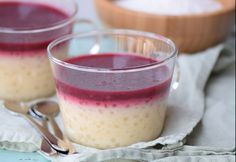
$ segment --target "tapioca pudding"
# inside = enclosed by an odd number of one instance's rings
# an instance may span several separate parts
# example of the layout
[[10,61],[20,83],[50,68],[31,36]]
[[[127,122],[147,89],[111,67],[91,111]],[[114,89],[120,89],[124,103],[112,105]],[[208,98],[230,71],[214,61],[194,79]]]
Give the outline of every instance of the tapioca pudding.
[[79,56],[65,61],[71,64],[78,65],[78,67],[89,67],[87,70],[79,72],[59,66],[54,68],[57,90],[61,111],[66,133],[70,139],[77,143],[88,146],[103,149],[124,146],[143,141],[148,141],[157,138],[160,134],[164,125],[166,106],[171,80],[170,70],[165,65],[150,69],[142,70],[126,73],[111,73],[107,72],[106,74],[92,71],[89,71],[89,68],[108,69],[112,72],[112,69],[126,69],[138,66],[145,66],[148,64],[156,63],[158,61],[139,56],[126,54],[100,54],[96,55]]
[[[60,10],[46,5],[34,3],[1,1],[0,4],[0,99],[19,100],[29,100],[41,97],[45,97],[53,94],[55,90],[55,87],[49,62],[47,57],[47,53],[46,49],[48,44],[53,40],[61,36],[71,32],[71,24],[69,25],[50,30],[43,30],[54,26],[58,23],[64,21],[68,18],[68,15]],[[65,52],[64,48],[61,53]]]

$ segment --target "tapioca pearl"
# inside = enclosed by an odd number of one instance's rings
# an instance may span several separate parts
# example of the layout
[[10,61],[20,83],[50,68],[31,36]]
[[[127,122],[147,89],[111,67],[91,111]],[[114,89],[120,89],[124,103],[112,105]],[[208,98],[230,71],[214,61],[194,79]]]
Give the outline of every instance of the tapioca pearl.
[[111,137],[110,142],[114,144],[115,143],[118,141],[114,138],[112,138]]
[[141,122],[143,121],[141,119],[138,123],[136,120],[133,124],[134,127],[137,127],[140,123]]
[[61,107],[60,111],[61,110],[62,117],[67,118],[65,119],[69,119],[70,114],[65,112],[67,112],[67,109],[62,107]]
[[150,99],[146,99],[145,102],[146,104],[150,102],[151,100]]
[[20,69],[23,71],[28,71],[28,68],[24,65],[20,65],[19,68]]
[[102,127],[100,124],[96,124],[96,128],[99,129]]
[[17,85],[18,85],[16,81],[15,80],[11,83],[12,87],[17,87]]
[[75,113],[77,114],[75,116],[74,114],[74,119],[77,120],[79,118],[84,118],[85,114],[84,115],[83,111],[79,111]]
[[77,118],[82,118],[82,116],[79,116],[79,113],[77,117],[77,115],[72,116],[72,121],[75,122],[79,119]]
[[132,117],[135,119],[137,119],[141,117],[137,114],[134,114]]
[[88,141],[92,141],[91,140],[95,141],[97,139],[93,138],[90,134],[84,134],[84,139]]
[[29,76],[29,77],[34,75],[35,74],[31,71],[28,70],[24,72],[27,74],[25,75]]
[[84,119],[88,121],[90,121],[91,117],[92,116],[86,115],[84,115]]
[[112,128],[119,129],[120,126],[115,123],[111,126],[114,127]]
[[1,71],[3,75],[8,76],[10,76],[11,75],[9,71],[2,70],[1,66],[0,69],[3,71]]
[[79,137],[80,141],[82,142],[86,141],[86,136],[84,134],[80,134],[78,137],[78,134],[75,138],[75,139]]
[[114,115],[116,113],[112,110],[110,110],[109,113],[110,115]]
[[34,88],[36,90],[40,90],[41,88],[39,85],[35,85]]
[[104,113],[103,109],[99,108],[98,112],[100,113],[98,114],[103,114]]
[[135,134],[129,134],[128,137],[129,139],[133,139],[135,136]]
[[92,136],[90,136],[86,139],[89,141],[91,142],[89,143],[95,143],[93,144],[97,143],[97,145],[100,141],[100,139],[96,137]]
[[110,129],[105,129],[107,130],[103,132],[105,133],[103,134],[110,135],[112,134],[112,130]]
[[[84,107],[83,109],[83,107],[81,108],[85,114],[91,114],[89,113],[94,112],[93,109],[88,108]],[[84,104],[87,104],[87,101],[84,101]]]
[[150,103],[150,107],[158,107],[158,105],[154,102],[150,102],[149,105]]
[[68,122],[67,125],[70,129],[73,129],[73,125],[72,122]]
[[129,117],[123,117],[123,119],[121,119],[125,122],[128,122],[129,121]]
[[110,144],[107,144],[103,146],[104,145],[100,145],[97,147],[109,148],[113,148],[114,147],[112,143],[108,143]]
[[126,104],[125,107],[128,108],[130,107],[130,104]]
[[102,126],[106,124],[105,123],[104,121],[99,121],[98,124]]
[[148,130],[148,125],[147,124],[143,124],[143,130]]
[[82,133],[82,129],[84,129],[80,126],[77,126],[78,131],[81,133]]
[[91,141],[89,141],[94,148],[100,148],[101,147],[99,143],[99,140],[98,142],[96,141],[97,142]]
[[102,104],[100,102],[96,102],[96,106],[100,106]]
[[88,128],[84,126],[82,127],[80,127],[81,132],[82,131],[84,131],[88,130]]
[[122,145],[119,143],[114,143],[113,146],[116,147],[120,147]]
[[150,114],[149,113],[145,113],[144,116],[144,118],[150,118]]
[[15,91],[15,94],[19,94],[20,92],[19,88],[18,90],[17,88]]
[[68,121],[71,125],[75,125],[72,123],[76,122],[69,116],[67,116]]

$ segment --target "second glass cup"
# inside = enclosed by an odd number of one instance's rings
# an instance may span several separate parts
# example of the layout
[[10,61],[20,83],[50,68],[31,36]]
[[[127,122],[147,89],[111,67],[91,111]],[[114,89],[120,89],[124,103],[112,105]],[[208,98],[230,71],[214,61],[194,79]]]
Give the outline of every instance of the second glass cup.
[[[49,58],[51,62],[56,83],[57,93],[59,100],[62,117],[66,133],[71,140],[77,143],[88,146],[103,149],[124,146],[143,141],[149,141],[158,137],[162,131],[165,119],[165,114],[167,106],[167,100],[171,83],[177,52],[175,45],[171,40],[158,35],[142,32],[126,30],[113,30],[109,31],[96,31],[75,35],[70,35],[59,39],[51,43],[48,48]],[[68,50],[64,59],[59,57],[60,49]]]
[[[65,1],[57,0],[12,0],[13,1],[5,0],[0,0],[0,76],[0,99],[24,101],[30,100],[51,95],[55,92],[55,88],[46,49],[50,42],[64,35],[72,33],[73,27],[76,21],[76,17],[78,10],[76,0]],[[63,48],[58,50],[59,55],[63,55],[67,50]]]

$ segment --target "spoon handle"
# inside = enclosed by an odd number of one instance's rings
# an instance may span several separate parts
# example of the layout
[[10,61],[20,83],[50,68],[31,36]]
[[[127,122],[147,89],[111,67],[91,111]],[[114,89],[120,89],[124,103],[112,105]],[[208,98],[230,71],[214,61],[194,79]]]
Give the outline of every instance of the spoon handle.
[[[41,144],[40,148],[41,150],[41,151],[50,156],[55,154],[57,152],[51,148],[51,147],[45,139],[46,138],[43,138]],[[42,126],[46,129],[48,130],[48,124],[46,120],[43,120],[42,122]]]
[[61,130],[53,117],[50,117],[49,120],[53,128],[55,134],[58,138],[63,139],[63,134]]
[[55,135],[59,138],[64,140],[63,141],[67,144],[67,145],[69,149],[69,154],[71,154],[75,153],[75,149],[74,147],[67,137],[64,135],[63,134],[61,130],[53,117],[49,117],[49,121],[50,121],[52,127],[53,127]]
[[52,148],[53,149],[58,152],[64,154],[68,154],[69,151],[67,147],[66,142],[65,144],[62,140],[58,139],[46,129],[39,124],[27,114],[24,114],[24,116],[40,133]]

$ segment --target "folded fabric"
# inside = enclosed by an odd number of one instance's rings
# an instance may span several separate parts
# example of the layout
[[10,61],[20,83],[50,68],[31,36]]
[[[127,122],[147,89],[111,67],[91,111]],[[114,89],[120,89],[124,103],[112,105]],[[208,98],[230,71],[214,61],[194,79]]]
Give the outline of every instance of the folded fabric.
[[[187,137],[201,120],[205,111],[205,97],[204,90],[207,82],[212,71],[218,71],[214,68],[222,69],[233,62],[227,59],[232,59],[233,52],[228,49],[228,45],[222,44],[192,56],[180,55],[179,60],[181,75],[179,87],[170,97],[167,113],[165,127],[160,137],[153,141],[147,142],[141,142],[127,147],[108,150],[99,150],[76,144],[75,145],[79,154],[64,157],[58,156],[48,158],[54,161],[63,161],[70,162],[89,161],[95,162],[119,158],[124,158],[136,160],[153,161],[159,162],[163,159],[165,161],[177,161],[175,156],[180,156],[179,161],[191,161],[204,160],[205,158],[214,159],[217,157],[212,155],[219,155],[220,159],[227,159],[231,160],[234,153],[234,149],[223,150],[221,149],[215,151],[213,147],[208,149],[200,147],[195,148],[191,147],[183,146]],[[40,147],[41,138],[35,130],[23,118],[10,114],[4,110],[2,103],[0,101],[0,148],[2,148],[19,151],[38,151]],[[158,145],[164,146],[161,150],[153,149]],[[61,123],[60,118],[57,122]],[[168,156],[174,156],[172,157],[164,158]],[[213,118],[212,120],[218,120]]]
[[86,153],[79,155],[74,155],[63,157],[53,158],[53,162],[90,162],[133,162],[140,161],[157,162],[161,161],[170,162],[194,162],[205,161],[209,162],[209,161],[214,159],[214,162],[220,162],[222,161],[233,162],[235,153],[235,149],[224,149],[220,148],[202,147],[182,146],[174,149],[157,150],[157,149],[147,149],[125,148],[119,148],[115,149],[98,151],[93,153]]
[[187,143],[188,145],[201,146],[208,146],[215,147],[230,148],[235,147],[235,130],[236,126],[235,119],[235,37],[231,38],[233,39],[227,41],[226,47],[222,51],[220,56],[216,63],[216,64],[210,78],[207,83],[205,90],[206,99],[205,100],[205,112],[202,120],[194,130],[188,138]]

